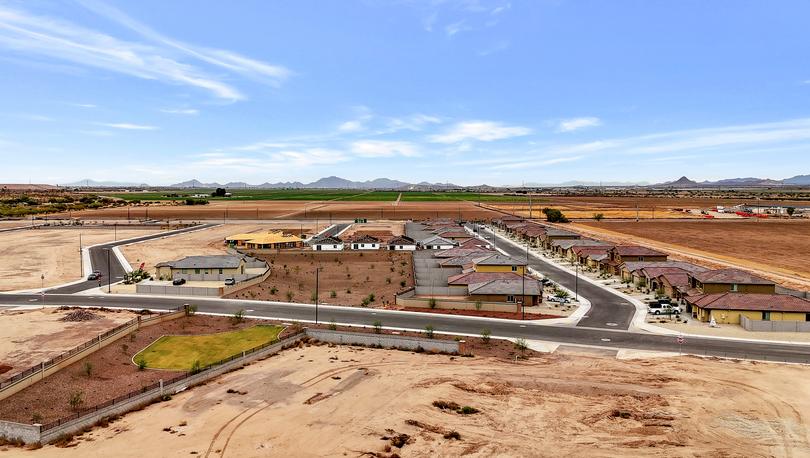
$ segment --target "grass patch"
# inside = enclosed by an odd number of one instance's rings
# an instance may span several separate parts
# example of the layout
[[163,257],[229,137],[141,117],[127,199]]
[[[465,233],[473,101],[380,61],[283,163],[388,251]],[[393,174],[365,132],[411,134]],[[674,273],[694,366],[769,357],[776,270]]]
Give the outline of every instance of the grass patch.
[[163,336],[134,356],[133,361],[144,361],[149,368],[176,370],[191,370],[195,365],[202,368],[226,358],[265,343],[277,340],[283,326],[272,326],[259,325],[235,331],[201,335],[179,336]]

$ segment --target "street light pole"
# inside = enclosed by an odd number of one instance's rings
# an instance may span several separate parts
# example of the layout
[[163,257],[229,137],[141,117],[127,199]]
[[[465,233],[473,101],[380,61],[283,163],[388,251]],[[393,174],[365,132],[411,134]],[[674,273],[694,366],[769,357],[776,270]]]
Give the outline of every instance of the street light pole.
[[317,326],[318,322],[318,309],[319,281],[319,275],[320,267],[316,268],[315,297],[315,323]]
[[578,267],[579,263],[577,262],[575,265],[575,275],[576,273],[575,280],[575,299],[578,303]]
[[42,274],[41,275],[41,285],[42,305],[43,310],[45,307],[45,296],[44,281],[45,277],[44,273]]
[[110,250],[108,247],[106,250],[107,254],[107,258],[108,278],[108,293],[111,293],[111,273],[110,254]]

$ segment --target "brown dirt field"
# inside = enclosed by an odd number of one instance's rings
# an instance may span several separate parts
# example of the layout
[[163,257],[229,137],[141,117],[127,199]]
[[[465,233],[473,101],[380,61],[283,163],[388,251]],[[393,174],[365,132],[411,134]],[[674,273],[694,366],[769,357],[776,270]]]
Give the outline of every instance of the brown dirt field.
[[[134,219],[156,219],[161,220],[174,219],[190,221],[205,220],[224,220],[227,214],[227,220],[252,220],[257,218],[257,209],[259,219],[297,219],[342,220],[358,218],[399,220],[441,218],[458,218],[459,214],[466,219],[489,219],[499,213],[477,206],[472,202],[457,201],[447,202],[401,202],[395,206],[390,202],[340,201],[321,202],[299,201],[234,201],[232,202],[215,202],[202,206],[168,205],[155,204],[147,206],[129,206],[130,217]],[[127,219],[127,206],[71,212],[71,216],[84,219]],[[64,215],[53,215],[53,217],[68,216]]]
[[5,372],[7,377],[34,365],[50,359],[87,341],[94,336],[102,333],[134,318],[134,313],[122,310],[91,311],[101,319],[81,322],[64,322],[59,320],[71,311],[53,308],[21,311],[8,310],[0,311],[0,365],[12,367]]
[[383,241],[394,236],[404,235],[404,223],[400,221],[372,221],[367,223],[356,223],[349,227],[340,237],[346,240],[349,238],[358,234],[368,234],[383,239]]
[[[146,263],[145,269],[154,273],[156,264],[160,262],[178,259],[185,256],[226,254],[225,237],[240,233],[265,232],[271,230],[289,230],[299,232],[311,233],[315,228],[315,223],[303,223],[296,226],[290,223],[264,223],[262,224],[227,224],[203,230],[180,234],[165,238],[155,239],[121,247],[121,252],[132,266],[136,266],[142,262]],[[325,229],[327,224],[319,224],[319,229]]]
[[[376,301],[369,306],[380,306],[394,302],[395,294],[404,289],[413,286],[412,255],[407,252],[396,252],[384,250],[363,252],[359,251],[317,252],[310,250],[288,250],[270,254],[254,254],[271,264],[272,272],[270,277],[262,283],[237,292],[225,297],[232,298],[313,303],[312,295],[315,290],[315,268],[322,267],[319,277],[319,303],[337,305],[347,305],[358,306],[364,298],[373,293]],[[275,294],[270,293],[273,286],[278,290]],[[337,293],[335,298],[330,297],[330,291]],[[288,291],[293,294],[291,300],[287,295]],[[400,285],[400,281],[405,281],[405,288]],[[386,282],[387,277],[391,279],[391,283]]]
[[805,289],[810,288],[810,265],[807,261],[810,256],[810,221],[760,220],[703,220],[695,221],[664,222],[660,221],[622,222],[605,221],[601,222],[575,223],[568,227],[611,241],[640,243],[698,261],[708,262],[711,266],[730,264],[755,271],[786,285]]
[[[233,324],[228,317],[193,316],[185,317],[143,328],[131,334],[4,400],[0,405],[0,419],[29,423],[34,413],[41,415],[45,423],[73,414],[68,402],[71,394],[80,391],[84,393],[84,406],[90,407],[110,400],[156,382],[161,379],[170,379],[182,372],[159,370],[139,370],[132,362],[132,357],[159,337],[169,334],[205,334],[240,329],[258,324],[253,320],[246,320],[238,324]],[[88,377],[84,372],[85,362],[90,362],[93,367],[92,377]]]
[[[82,229],[66,228],[64,229],[34,229],[0,233],[0,251],[4,262],[0,266],[0,291],[39,288],[42,284],[40,276],[45,275],[44,286],[53,286],[80,279],[82,275],[79,248],[79,238],[81,233],[83,247],[115,240],[114,239],[115,230],[111,228],[86,228]],[[124,229],[118,228],[117,233],[118,240],[151,234],[160,231],[155,229]]]
[[[785,457],[805,455],[809,448],[807,417],[810,413],[810,386],[794,382],[808,378],[808,367],[686,358],[622,361],[613,358],[558,353],[512,362],[483,357],[465,358],[324,345],[291,349],[139,411],[81,436],[68,448],[46,447],[24,453],[28,456],[84,457],[89,456],[285,456],[446,456],[526,456]],[[454,402],[479,409],[479,413],[464,415],[432,406],[434,401]],[[390,438],[400,436],[404,440],[396,446]],[[455,430],[459,439],[444,436]]]

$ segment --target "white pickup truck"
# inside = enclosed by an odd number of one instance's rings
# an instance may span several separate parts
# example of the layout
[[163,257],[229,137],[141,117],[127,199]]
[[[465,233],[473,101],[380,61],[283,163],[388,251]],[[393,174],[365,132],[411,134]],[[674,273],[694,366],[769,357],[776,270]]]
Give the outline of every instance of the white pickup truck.
[[648,313],[655,315],[679,315],[681,312],[680,306],[667,303],[662,304],[657,302],[653,303],[648,303]]

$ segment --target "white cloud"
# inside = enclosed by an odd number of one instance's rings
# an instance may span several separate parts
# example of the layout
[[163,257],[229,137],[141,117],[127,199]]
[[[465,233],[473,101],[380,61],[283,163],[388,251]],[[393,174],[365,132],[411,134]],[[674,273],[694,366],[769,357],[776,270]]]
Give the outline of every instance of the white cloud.
[[73,106],[83,108],[95,108],[98,106],[94,104],[80,103],[74,103]]
[[195,109],[162,109],[159,111],[170,114],[191,115],[195,115],[199,114],[199,110]]
[[445,33],[449,38],[461,32],[471,30],[471,27],[467,25],[465,20],[461,20],[456,22],[449,24],[445,26]]
[[409,142],[401,141],[373,140],[363,140],[352,143],[351,148],[351,152],[358,156],[367,158],[400,156],[413,157],[419,155],[417,148]]
[[426,126],[433,124],[438,124],[442,122],[441,118],[434,116],[417,113],[409,116],[403,117],[389,118],[386,122],[384,127],[377,133],[391,133],[404,130],[415,131],[420,131]]
[[157,44],[153,45],[119,39],[113,36],[83,27],[67,21],[34,15],[0,6],[0,46],[10,49],[27,57],[38,55],[128,75],[138,78],[194,87],[205,90],[219,98],[234,101],[246,98],[241,92],[231,85],[220,80],[221,75],[213,76],[198,67],[176,59],[177,51],[181,51],[188,57],[275,85],[291,74],[287,69],[247,58],[229,51],[195,48],[170,39],[129,18],[119,11],[97,2],[82,2],[90,9],[139,33]]
[[128,130],[157,130],[159,127],[149,125],[145,125],[129,123],[98,123],[98,125],[104,126],[117,129]]
[[570,132],[578,130],[583,128],[594,127],[602,125],[602,123],[600,119],[596,117],[582,117],[578,118],[575,118],[563,120],[559,122],[557,129],[558,132]]
[[365,128],[364,122],[359,120],[352,120],[341,123],[338,127],[338,131],[347,133],[354,132],[358,132],[364,130]]
[[461,142],[465,140],[492,141],[527,135],[533,132],[529,128],[518,126],[506,126],[499,122],[485,121],[470,121],[466,122],[460,122],[444,133],[430,136],[429,141],[436,143],[443,143],[448,144]]

